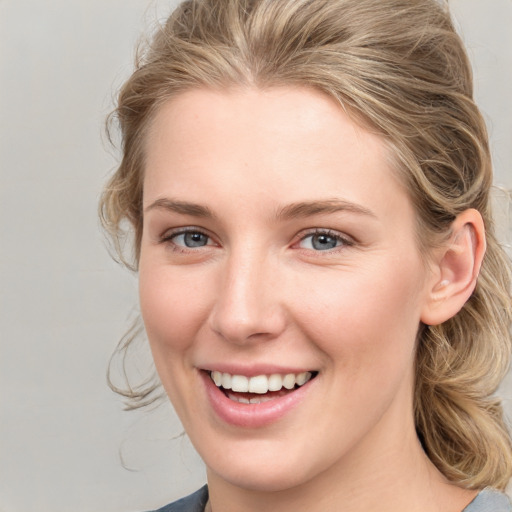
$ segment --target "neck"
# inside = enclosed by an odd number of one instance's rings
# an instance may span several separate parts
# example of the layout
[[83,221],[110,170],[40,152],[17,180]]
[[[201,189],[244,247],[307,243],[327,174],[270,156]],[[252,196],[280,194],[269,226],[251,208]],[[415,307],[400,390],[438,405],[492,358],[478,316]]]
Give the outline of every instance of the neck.
[[[340,512],[394,512],[401,509],[410,512],[460,512],[474,497],[477,492],[465,490],[448,483],[426,456],[413,430],[408,435],[393,443],[378,441],[379,451],[375,450],[375,445],[362,447],[349,454],[336,464],[306,482],[277,491],[254,488],[240,487],[224,480],[212,471],[208,469],[208,477],[212,512],[235,512],[241,510],[252,512],[264,510],[278,510],[282,512]],[[365,451],[372,456],[365,458]]]

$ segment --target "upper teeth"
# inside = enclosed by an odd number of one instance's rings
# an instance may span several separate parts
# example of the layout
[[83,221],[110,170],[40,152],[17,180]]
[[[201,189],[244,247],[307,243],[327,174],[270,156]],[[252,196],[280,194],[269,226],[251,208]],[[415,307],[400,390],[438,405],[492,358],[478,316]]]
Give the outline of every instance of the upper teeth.
[[278,391],[284,388],[289,389],[293,389],[296,385],[301,386],[310,380],[312,376],[312,372],[304,372],[296,374],[291,373],[283,375],[279,374],[263,375],[254,376],[249,378],[243,375],[233,375],[216,371],[211,371],[211,377],[217,387],[222,387],[237,392],[249,392],[253,393],[264,394],[270,391]]

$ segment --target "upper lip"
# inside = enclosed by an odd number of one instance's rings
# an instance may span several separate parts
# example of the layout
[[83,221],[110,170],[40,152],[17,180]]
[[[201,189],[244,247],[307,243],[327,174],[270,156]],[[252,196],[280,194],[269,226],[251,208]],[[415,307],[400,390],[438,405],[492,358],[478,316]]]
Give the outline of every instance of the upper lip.
[[309,367],[299,366],[283,366],[272,364],[264,364],[238,365],[227,363],[214,363],[202,366],[198,369],[209,372],[216,371],[233,375],[241,375],[251,377],[261,375],[265,375],[280,374],[284,375],[289,374],[297,374],[305,372],[315,372],[317,371]]

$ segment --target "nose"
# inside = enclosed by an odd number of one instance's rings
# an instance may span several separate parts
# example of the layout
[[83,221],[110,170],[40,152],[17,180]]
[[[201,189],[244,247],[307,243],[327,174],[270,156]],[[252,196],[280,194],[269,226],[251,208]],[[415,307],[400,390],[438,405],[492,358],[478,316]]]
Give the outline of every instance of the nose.
[[242,344],[250,342],[275,339],[282,333],[286,325],[286,318],[285,309],[282,298],[282,287],[279,281],[279,270],[277,262],[271,263],[269,258],[262,254],[246,254],[240,257],[233,255],[224,262],[224,266],[220,274],[218,293],[210,315],[210,327],[219,336],[232,343]]

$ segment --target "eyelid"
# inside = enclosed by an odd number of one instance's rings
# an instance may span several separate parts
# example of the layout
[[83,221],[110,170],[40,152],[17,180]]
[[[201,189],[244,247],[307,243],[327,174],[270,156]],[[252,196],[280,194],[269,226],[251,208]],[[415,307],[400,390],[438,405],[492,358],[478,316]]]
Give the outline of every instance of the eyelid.
[[213,236],[206,230],[197,226],[183,226],[174,228],[166,229],[158,238],[159,243],[165,244],[168,243],[172,244],[176,247],[186,250],[197,250],[197,248],[188,248],[178,245],[173,242],[173,239],[180,235],[188,233],[198,233],[208,237],[209,240],[213,242],[213,244],[208,243],[205,247],[214,245],[218,245]]
[[312,251],[309,249],[298,248],[308,251],[322,253],[320,252],[331,253],[344,248],[353,246],[356,244],[356,240],[350,236],[344,233],[334,230],[327,228],[313,228],[302,232],[298,234],[292,246],[296,246],[309,237],[316,235],[323,235],[334,238],[340,241],[342,245],[334,248],[323,251]]
[[[331,253],[352,246],[356,244],[356,240],[352,237],[344,233],[328,228],[311,228],[297,234],[292,244],[292,248],[296,248],[311,252],[319,252]],[[209,242],[205,247],[210,247],[218,244],[213,236],[206,229],[196,226],[183,226],[167,229],[158,237],[158,242],[162,244],[172,244],[174,248],[179,248],[186,251],[188,250],[195,251],[201,248],[188,248],[174,243],[173,239],[180,235],[188,233],[199,233],[209,238]],[[305,239],[315,235],[323,235],[334,238],[340,241],[342,245],[323,251],[318,251],[297,247]]]

